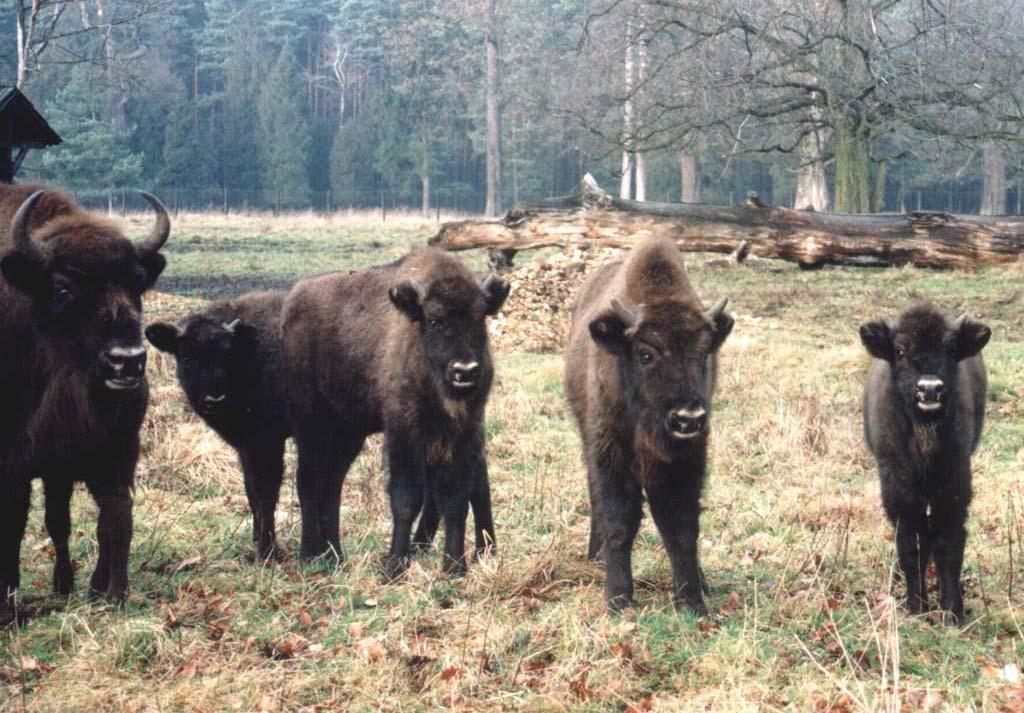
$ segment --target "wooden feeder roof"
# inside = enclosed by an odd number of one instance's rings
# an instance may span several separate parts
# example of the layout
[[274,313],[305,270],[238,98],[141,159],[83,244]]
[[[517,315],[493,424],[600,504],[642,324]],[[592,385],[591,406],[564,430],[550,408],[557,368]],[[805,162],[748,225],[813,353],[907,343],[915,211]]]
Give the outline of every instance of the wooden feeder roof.
[[62,139],[51,127],[20,90],[15,87],[0,87],[0,148],[42,148],[62,143]]

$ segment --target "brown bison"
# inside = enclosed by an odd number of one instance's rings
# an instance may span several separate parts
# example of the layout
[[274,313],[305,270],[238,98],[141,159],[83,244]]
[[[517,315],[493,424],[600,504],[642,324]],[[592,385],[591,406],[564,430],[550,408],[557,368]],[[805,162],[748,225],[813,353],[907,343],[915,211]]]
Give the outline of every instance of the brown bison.
[[860,338],[872,357],[864,392],[864,427],[866,440],[878,464],[882,499],[886,513],[896,530],[897,554],[907,587],[907,608],[916,615],[929,607],[925,574],[930,560],[935,561],[940,591],[940,605],[958,622],[964,622],[964,608],[960,580],[966,536],[965,524],[972,495],[970,458],[978,444],[982,432],[987,375],[980,353],[992,335],[988,326],[962,316],[952,323],[932,305],[922,304],[907,310],[894,325],[887,321],[869,322],[860,327]]
[[280,317],[286,291],[247,294],[234,300],[217,303],[200,312],[189,316],[179,324],[156,323],[146,328],[146,337],[156,348],[175,356],[179,383],[194,411],[237,452],[244,476],[245,489],[253,517],[253,538],[260,560],[275,556],[275,516],[284,469],[284,449],[290,430],[285,414],[285,404],[281,371]]
[[646,239],[626,256],[602,267],[583,287],[575,302],[565,358],[565,391],[582,436],[591,503],[590,558],[604,554],[606,569],[605,598],[610,610],[618,610],[632,603],[633,590],[631,550],[640,523],[645,495],[671,561],[676,605],[684,603],[698,613],[706,612],[702,594],[704,587],[697,552],[700,497],[705,477],[707,442],[717,365],[717,352],[733,327],[733,319],[724,312],[726,298],[706,309],[691,286],[677,248],[667,239]]
[[388,488],[393,519],[393,539],[385,565],[386,577],[397,577],[409,563],[411,526],[426,497],[434,502],[425,509],[417,542],[427,542],[440,516],[445,524],[445,570],[465,570],[464,533],[469,501],[473,503],[478,549],[494,539],[484,446],[483,415],[493,376],[485,319],[500,310],[510,287],[494,275],[479,283],[462,263],[442,250],[429,248],[416,251],[390,265],[353,272],[319,276],[298,282],[287,298],[282,317],[288,408],[299,455],[297,483],[303,518],[301,553],[306,558],[333,551],[340,558],[339,501],[344,476],[369,434],[383,431],[390,475]]
[[99,554],[90,589],[114,599],[122,598],[128,586],[128,560],[132,529],[132,489],[139,448],[139,430],[147,404],[146,355],[141,332],[142,294],[152,286],[166,264],[159,251],[171,232],[167,213],[155,197],[143,193],[158,215],[150,235],[133,244],[114,223],[86,212],[67,195],[35,186],[0,186],[0,225],[6,226],[0,241],[0,394],[0,481],[6,493],[0,500],[0,622],[14,618],[12,595],[19,584],[20,545],[28,516],[32,478],[42,478],[45,492],[45,522],[56,552],[53,579],[54,591],[65,595],[73,588],[73,571],[68,549],[72,484],[83,480],[99,508],[97,535]]

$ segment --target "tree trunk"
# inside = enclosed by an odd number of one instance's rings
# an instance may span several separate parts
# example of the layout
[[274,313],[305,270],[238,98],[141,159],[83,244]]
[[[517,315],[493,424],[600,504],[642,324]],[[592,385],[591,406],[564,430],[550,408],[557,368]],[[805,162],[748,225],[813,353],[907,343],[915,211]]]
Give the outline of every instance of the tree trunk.
[[502,211],[502,163],[500,94],[500,64],[498,54],[498,32],[496,6],[498,0],[488,0],[486,24],[486,103],[487,125],[487,150],[486,159],[487,189],[485,215],[492,217],[497,216]]
[[429,217],[431,204],[430,166],[430,151],[429,138],[426,129],[422,129],[422,135],[421,188],[422,186],[421,205],[422,213],[424,217]]
[[791,261],[808,268],[829,264],[855,266],[911,265],[933,268],[973,268],[979,265],[1016,262],[1024,255],[1024,221],[969,218],[942,213],[925,213],[869,215],[835,215],[765,206],[754,195],[735,208],[638,202],[612,198],[587,175],[577,193],[536,204],[517,206],[503,220],[471,220],[444,224],[430,243],[451,250],[494,248],[513,251],[543,247],[598,243],[609,247],[631,248],[640,236],[659,235],[675,240],[681,250],[732,253],[745,240],[755,256]]
[[1004,149],[992,142],[984,144],[983,153],[983,183],[980,213],[984,215],[1006,215],[1006,169]]
[[[805,136],[799,148],[799,155],[802,162],[798,173],[794,208],[802,210],[813,210],[817,212],[829,212],[830,206],[824,159],[824,138],[820,130],[815,129]],[[811,120],[816,123],[820,121],[821,110],[814,106],[811,110]]]
[[647,200],[646,195],[646,167],[645,154],[642,152],[637,152],[635,156],[635,200],[643,202]]
[[[634,143],[642,135],[645,104],[645,89],[649,60],[645,25],[642,7],[638,11],[638,38],[636,44],[637,61],[636,66],[636,100],[634,109]],[[635,150],[635,200],[640,201],[646,201],[646,157],[644,152],[640,150]]]
[[626,7],[627,16],[626,31],[626,40],[624,64],[623,138],[622,174],[620,184],[620,198],[629,200],[632,196],[632,177],[634,165],[634,107],[636,48],[634,34],[634,10],[631,2],[627,0]]
[[700,180],[696,156],[683,150],[679,155],[681,180],[680,197],[680,202],[685,203],[696,203],[700,201]]

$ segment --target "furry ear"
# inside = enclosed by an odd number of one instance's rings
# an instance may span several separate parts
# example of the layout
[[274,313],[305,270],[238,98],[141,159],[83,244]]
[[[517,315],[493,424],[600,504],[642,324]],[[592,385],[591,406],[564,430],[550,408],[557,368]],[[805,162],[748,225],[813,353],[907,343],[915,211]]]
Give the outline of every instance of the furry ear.
[[589,325],[590,334],[595,342],[603,348],[613,353],[625,353],[628,349],[632,336],[627,334],[631,327],[613,309],[604,312],[591,321]]
[[952,342],[954,356],[958,361],[975,356],[985,347],[991,336],[991,329],[983,323],[968,319],[965,314],[956,322],[950,335]]
[[894,360],[894,349],[891,323],[884,320],[876,320],[862,325],[859,330],[861,340],[866,349],[873,357],[891,362]]
[[12,286],[34,299],[39,300],[48,299],[53,293],[53,278],[40,261],[30,256],[20,252],[12,252],[0,259],[0,270],[5,278]]
[[427,293],[426,289],[420,281],[412,279],[406,279],[400,281],[389,289],[389,297],[393,304],[411,320],[417,321],[423,318],[422,305]]
[[178,342],[182,334],[182,330],[175,325],[165,322],[159,322],[148,326],[145,330],[145,336],[150,343],[159,350],[171,354],[176,354],[178,347]]
[[510,292],[511,286],[507,281],[491,273],[482,283],[481,287],[485,295],[487,305],[486,314],[492,316],[498,313],[504,303]]
[[722,312],[713,319],[714,327],[713,339],[711,351],[716,352],[722,345],[733,329],[735,319],[725,312]]
[[146,272],[146,279],[144,285],[144,290],[150,289],[154,284],[163,271],[166,266],[166,259],[161,253],[152,253],[143,255],[140,259]]

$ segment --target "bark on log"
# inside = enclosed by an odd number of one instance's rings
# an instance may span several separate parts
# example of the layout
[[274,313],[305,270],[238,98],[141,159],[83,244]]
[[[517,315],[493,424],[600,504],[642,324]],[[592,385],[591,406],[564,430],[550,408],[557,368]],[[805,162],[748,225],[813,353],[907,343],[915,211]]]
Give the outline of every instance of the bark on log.
[[502,219],[446,222],[429,243],[450,250],[494,248],[510,251],[575,244],[597,243],[611,247],[630,248],[639,237],[655,234],[671,237],[683,251],[732,253],[742,241],[748,241],[751,255],[789,261],[810,268],[826,265],[875,266],[911,265],[930,268],[974,268],[980,265],[1016,262],[1024,252],[1024,221],[920,211],[904,214],[824,214],[765,205],[752,193],[744,203],[733,208],[704,205],[665,204],[617,199],[602,190],[588,173],[575,194],[514,208]]

